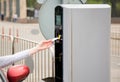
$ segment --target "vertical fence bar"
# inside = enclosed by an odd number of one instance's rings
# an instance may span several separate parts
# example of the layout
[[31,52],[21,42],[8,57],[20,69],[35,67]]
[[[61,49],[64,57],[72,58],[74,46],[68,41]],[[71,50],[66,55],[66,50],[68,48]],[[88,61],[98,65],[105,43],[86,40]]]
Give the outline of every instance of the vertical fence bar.
[[46,77],[46,53],[44,49],[44,77]]
[[42,68],[42,52],[38,52],[40,53],[40,72],[41,80],[43,76],[42,75],[42,71],[43,73]]
[[43,79],[44,78],[43,75],[43,68],[44,70],[43,66],[43,62],[42,64],[43,60],[43,51],[41,51],[41,78]]
[[[50,60],[50,56],[49,49],[48,50],[48,68],[51,68],[50,67],[50,62],[49,64]],[[50,77],[50,70],[48,69],[48,77]]]
[[[28,79],[29,79],[29,82],[32,82],[33,80],[33,78],[31,74],[30,75]],[[30,49],[32,47],[32,43],[30,43]]]

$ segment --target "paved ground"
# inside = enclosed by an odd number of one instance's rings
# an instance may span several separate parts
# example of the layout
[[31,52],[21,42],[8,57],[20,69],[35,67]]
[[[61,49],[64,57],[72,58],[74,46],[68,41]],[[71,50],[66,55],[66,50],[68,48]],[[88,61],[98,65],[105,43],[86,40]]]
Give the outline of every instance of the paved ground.
[[26,40],[31,40],[37,42],[38,42],[44,39],[44,38],[39,28],[39,24],[37,23],[33,24],[35,23],[31,24],[30,23],[28,24],[15,23],[11,22],[4,22],[0,21],[0,34],[3,34],[4,31],[4,34],[8,34],[9,35],[10,34],[14,36],[19,36],[21,38],[28,39]]

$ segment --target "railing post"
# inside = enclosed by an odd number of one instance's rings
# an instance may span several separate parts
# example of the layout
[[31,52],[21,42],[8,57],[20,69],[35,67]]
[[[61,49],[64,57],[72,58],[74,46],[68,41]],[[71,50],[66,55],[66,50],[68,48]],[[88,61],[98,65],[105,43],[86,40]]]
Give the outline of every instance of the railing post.
[[52,77],[55,77],[55,56],[54,47],[50,48],[50,49],[52,56]]
[[56,57],[52,56],[52,77],[55,77],[55,58]]
[[[15,52],[14,51],[14,49],[15,37],[11,35],[10,38],[11,36],[12,48],[12,56]],[[14,64],[15,63],[11,64],[14,65]]]

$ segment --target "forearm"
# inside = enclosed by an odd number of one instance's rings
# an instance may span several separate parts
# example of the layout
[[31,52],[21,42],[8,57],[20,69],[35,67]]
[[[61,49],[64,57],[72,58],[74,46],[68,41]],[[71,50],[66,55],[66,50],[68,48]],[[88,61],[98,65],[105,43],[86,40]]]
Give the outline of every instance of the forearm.
[[0,57],[0,67],[2,68],[11,64],[15,62],[25,58],[38,52],[42,50],[44,50],[52,46],[53,42],[52,40],[47,40],[45,41],[44,41],[40,43],[35,47],[31,48],[31,49],[19,52],[13,55],[6,56]]
[[40,43],[37,45],[36,46],[36,47],[31,48],[29,52],[30,55],[32,55],[40,51],[47,49],[53,45],[53,41],[51,40],[47,40],[45,41],[44,41]]
[[32,47],[34,48],[29,49],[29,54],[31,55],[35,54],[39,51],[37,47]]
[[13,55],[11,55],[0,57],[0,66],[1,68],[5,67],[14,63],[27,57],[30,56],[29,51],[31,50],[25,50],[20,52],[19,52]]

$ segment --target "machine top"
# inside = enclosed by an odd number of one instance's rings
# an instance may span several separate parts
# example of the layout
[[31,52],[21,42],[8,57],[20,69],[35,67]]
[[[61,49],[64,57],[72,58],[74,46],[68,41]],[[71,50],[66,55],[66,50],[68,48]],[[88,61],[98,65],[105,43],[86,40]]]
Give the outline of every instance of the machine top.
[[83,8],[81,9],[86,8],[107,8],[111,7],[107,4],[64,4],[60,5],[61,7],[70,8]]

